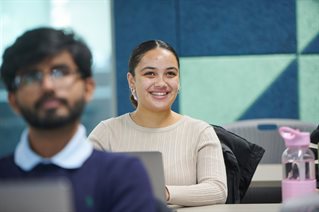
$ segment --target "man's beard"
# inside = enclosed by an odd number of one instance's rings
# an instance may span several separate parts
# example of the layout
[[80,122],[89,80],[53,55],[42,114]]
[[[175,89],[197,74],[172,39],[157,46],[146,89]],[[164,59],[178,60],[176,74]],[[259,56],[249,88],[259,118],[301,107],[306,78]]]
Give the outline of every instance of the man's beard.
[[85,107],[86,102],[85,102],[83,98],[75,102],[74,106],[71,108],[67,103],[65,100],[61,100],[61,104],[62,102],[67,108],[69,112],[70,113],[66,116],[58,116],[55,109],[53,110],[46,111],[42,118],[37,113],[37,109],[38,107],[36,103],[35,109],[31,110],[21,105],[19,105],[19,107],[21,114],[29,125],[35,128],[40,129],[46,130],[49,129],[55,129],[63,127],[73,123],[79,120]]

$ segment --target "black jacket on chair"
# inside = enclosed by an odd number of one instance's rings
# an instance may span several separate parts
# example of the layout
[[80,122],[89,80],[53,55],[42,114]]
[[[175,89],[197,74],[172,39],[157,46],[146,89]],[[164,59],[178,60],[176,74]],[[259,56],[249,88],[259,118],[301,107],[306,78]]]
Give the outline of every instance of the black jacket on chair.
[[255,144],[250,142],[243,138],[233,133],[228,131],[220,126],[212,125],[213,126],[218,137],[222,144],[223,154],[225,162],[227,176],[228,190],[228,195],[226,203],[239,203],[243,198],[251,182],[253,176],[258,165],[264,154],[265,150],[261,147]]
[[239,189],[240,179],[240,172],[238,162],[236,158],[236,157],[232,151],[226,144],[222,143],[221,142],[222,147],[223,155],[225,163],[227,177],[227,181],[228,195],[226,200],[226,204],[239,203],[240,203],[240,193]]

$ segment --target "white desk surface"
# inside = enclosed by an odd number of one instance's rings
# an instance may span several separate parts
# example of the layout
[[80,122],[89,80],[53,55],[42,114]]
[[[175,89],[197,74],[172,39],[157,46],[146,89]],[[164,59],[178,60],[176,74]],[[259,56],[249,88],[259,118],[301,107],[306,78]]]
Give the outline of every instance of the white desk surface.
[[[254,211],[263,212],[279,212],[281,207],[281,203],[271,204],[266,204],[221,204],[205,206],[195,207],[190,207],[174,208],[178,212],[209,212],[213,211],[224,212],[256,212]],[[251,183],[250,187],[281,187],[282,171],[282,164],[259,164],[256,170]]]
[[255,172],[251,182],[251,187],[281,187],[282,173],[282,165],[280,164],[259,164]]
[[177,208],[176,211],[179,212],[210,212],[214,211],[219,212],[257,212],[255,211],[262,212],[279,212],[281,208],[281,204],[277,203],[279,204],[221,204],[205,206],[195,207],[189,207]]

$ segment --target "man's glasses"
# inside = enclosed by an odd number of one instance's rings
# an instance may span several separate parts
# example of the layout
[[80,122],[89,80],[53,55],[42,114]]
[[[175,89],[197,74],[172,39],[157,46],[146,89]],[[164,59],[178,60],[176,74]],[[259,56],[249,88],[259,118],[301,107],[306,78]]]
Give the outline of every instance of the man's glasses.
[[40,86],[44,79],[47,74],[54,85],[57,88],[68,86],[72,84],[75,75],[81,76],[79,72],[71,72],[68,67],[63,66],[59,67],[54,67],[49,73],[45,73],[40,71],[33,70],[35,71],[28,71],[25,73],[21,75],[16,76],[14,80],[15,89],[16,88],[37,88]]

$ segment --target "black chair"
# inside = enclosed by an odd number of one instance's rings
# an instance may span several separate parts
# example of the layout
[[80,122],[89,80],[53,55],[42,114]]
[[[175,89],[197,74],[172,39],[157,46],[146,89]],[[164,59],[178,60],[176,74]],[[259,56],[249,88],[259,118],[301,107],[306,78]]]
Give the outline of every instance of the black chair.
[[279,127],[286,126],[297,129],[307,132],[312,132],[316,128],[316,124],[303,121],[299,120],[289,119],[263,119],[258,119],[242,120],[231,123],[223,126],[227,130],[236,134],[246,139],[252,143],[256,144],[264,148],[266,151],[260,163],[265,164],[276,164],[281,163],[281,157],[283,152],[286,148],[283,140],[278,131]]

